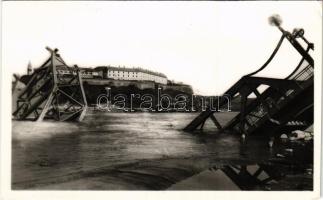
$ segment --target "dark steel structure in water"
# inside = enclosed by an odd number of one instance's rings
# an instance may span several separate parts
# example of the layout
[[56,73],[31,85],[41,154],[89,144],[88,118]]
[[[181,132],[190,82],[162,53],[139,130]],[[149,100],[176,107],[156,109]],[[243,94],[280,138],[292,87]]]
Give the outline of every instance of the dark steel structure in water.
[[[18,96],[17,103],[17,108],[13,114],[16,119],[21,120],[28,120],[41,121],[49,118],[60,121],[75,120],[81,121],[86,113],[87,103],[82,84],[82,81],[79,70],[77,66],[69,67],[60,56],[57,49],[54,50],[47,48],[51,55],[43,65],[35,70],[26,86]],[[63,72],[67,70],[70,71],[70,75],[66,76]]]
[[[202,129],[206,120],[210,118],[219,130],[235,130],[241,134],[248,134],[259,133],[271,135],[285,131],[304,130],[308,127],[313,124],[313,117],[314,63],[313,59],[308,52],[315,49],[313,43],[308,42],[304,35],[304,29],[296,29],[291,33],[285,30],[280,26],[281,22],[279,16],[274,16],[269,19],[271,24],[278,27],[282,35],[274,51],[264,65],[256,71],[244,76],[238,81],[228,90],[223,94],[232,99],[239,96],[241,99],[241,108],[240,113],[224,126],[221,126],[214,115],[216,111],[209,109],[200,113],[193,121],[186,126],[184,130],[188,131],[192,131],[198,128]],[[286,38],[302,57],[299,63],[296,67],[287,77],[283,79],[260,77],[254,76],[259,72],[266,68],[278,51],[283,42]],[[257,97],[247,105],[247,98],[251,93]],[[226,105],[227,99],[219,99],[217,103],[221,106]],[[261,93],[257,88],[263,84],[269,87]],[[301,40],[306,46],[304,49],[299,40]]]

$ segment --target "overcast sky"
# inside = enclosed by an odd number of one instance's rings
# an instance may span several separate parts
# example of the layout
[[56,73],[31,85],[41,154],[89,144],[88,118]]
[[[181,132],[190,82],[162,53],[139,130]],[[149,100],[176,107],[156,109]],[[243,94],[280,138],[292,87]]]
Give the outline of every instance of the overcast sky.
[[[280,14],[283,20],[282,26],[289,31],[296,27],[301,27],[305,29],[305,36],[316,45],[316,54],[321,55],[321,42],[322,5],[321,1],[301,2],[169,2],[133,2],[129,1],[109,2],[68,2],[64,1],[54,2],[11,2],[5,1],[3,5],[2,39],[3,57],[2,66],[8,68],[14,73],[24,74],[29,60],[34,67],[38,67],[50,55],[44,47],[58,48],[65,62],[71,65],[75,64],[86,67],[94,67],[100,65],[109,65],[133,67],[140,67],[164,73],[172,80],[179,81],[192,85],[196,93],[211,95],[220,95],[243,75],[259,68],[267,59],[276,45],[280,37],[280,32],[268,24],[268,17],[273,14]],[[297,64],[299,56],[286,41],[273,64],[260,75],[275,77],[283,77],[290,73]]]

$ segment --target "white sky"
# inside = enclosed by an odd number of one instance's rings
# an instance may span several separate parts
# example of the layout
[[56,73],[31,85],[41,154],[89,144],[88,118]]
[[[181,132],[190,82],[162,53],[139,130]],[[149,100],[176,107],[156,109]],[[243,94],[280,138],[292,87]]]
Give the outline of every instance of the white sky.
[[[243,75],[259,68],[267,59],[276,45],[280,37],[280,31],[268,24],[268,17],[274,14],[280,14],[283,20],[282,26],[289,31],[296,27],[301,27],[305,29],[305,36],[316,45],[316,53],[321,56],[321,47],[317,48],[321,43],[322,3],[318,1],[304,2],[180,2],[134,2],[130,1],[108,2],[68,2],[64,1],[56,2],[8,2],[3,2],[2,27],[2,47],[3,57],[2,66],[9,69],[14,73],[24,74],[29,60],[34,67],[38,67],[49,55],[44,46],[58,48],[64,60],[71,65],[76,64],[80,66],[93,67],[101,65],[124,65],[128,67],[141,67],[165,73],[169,78],[192,85],[196,93],[211,95],[220,95]],[[283,77],[290,73],[298,62],[299,55],[291,50],[289,43],[285,41],[282,50],[273,64],[260,75],[276,77]]]

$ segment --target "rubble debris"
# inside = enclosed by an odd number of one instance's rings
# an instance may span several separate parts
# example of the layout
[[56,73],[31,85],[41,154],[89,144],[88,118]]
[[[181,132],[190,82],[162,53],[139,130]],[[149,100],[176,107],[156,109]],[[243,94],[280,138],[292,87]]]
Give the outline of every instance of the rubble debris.
[[288,137],[287,134],[282,134],[280,137],[281,141],[283,142],[287,142],[288,141]]
[[278,157],[285,158],[285,156],[281,154],[280,155],[279,153],[275,155]]
[[312,168],[308,168],[307,170],[306,168],[306,171],[308,175],[312,175],[313,171],[313,169]]
[[282,139],[288,139],[288,136],[285,134],[283,134],[279,137]]
[[274,137],[271,137],[269,141],[269,147],[272,148],[274,143]]
[[287,152],[288,152],[292,153],[293,151],[294,150],[289,148],[284,150]]
[[293,131],[291,136],[290,139],[291,141],[298,140],[311,140],[313,137],[313,133],[299,130],[294,130],[296,131]]

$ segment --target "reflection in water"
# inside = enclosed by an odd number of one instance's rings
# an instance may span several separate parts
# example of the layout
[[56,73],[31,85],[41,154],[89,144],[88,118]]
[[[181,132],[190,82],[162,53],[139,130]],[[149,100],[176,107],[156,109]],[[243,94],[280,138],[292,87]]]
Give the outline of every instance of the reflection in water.
[[313,190],[313,182],[312,175],[305,166],[300,166],[272,163],[257,163],[259,164],[239,165],[218,165],[191,177],[185,180],[179,182],[171,186],[168,190],[221,190],[225,191],[232,190],[254,190],[266,191],[299,190],[306,190],[310,191]]
[[[287,186],[279,188],[278,182],[288,177],[288,174],[301,173],[305,173],[305,169],[300,170],[299,168],[297,173],[295,170],[291,170],[291,166],[272,164],[259,164],[257,165],[229,165],[222,167],[218,169],[213,167],[213,170],[221,170],[228,177],[242,190],[281,190]],[[313,190],[313,183],[310,175],[306,180],[303,176],[301,181],[299,180],[293,183],[286,183],[289,184],[298,184],[299,189],[306,190]]]

